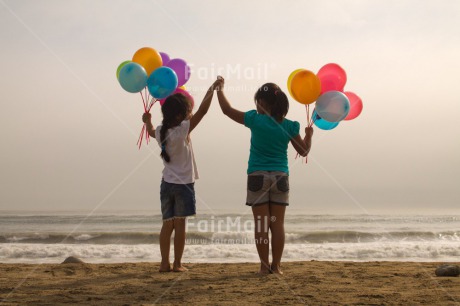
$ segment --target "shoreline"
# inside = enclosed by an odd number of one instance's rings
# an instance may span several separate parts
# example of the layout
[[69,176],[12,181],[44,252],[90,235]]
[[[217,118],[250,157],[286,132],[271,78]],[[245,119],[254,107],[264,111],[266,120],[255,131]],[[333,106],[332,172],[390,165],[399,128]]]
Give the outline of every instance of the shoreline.
[[355,262],[349,261],[313,261],[284,262],[282,268],[285,274],[281,276],[273,274],[262,276],[255,273],[258,269],[258,263],[183,263],[190,270],[183,273],[158,273],[159,263],[142,262],[136,263],[60,264],[16,264],[0,263],[0,305],[73,303],[78,304],[133,304],[137,305],[190,303],[191,304],[233,304],[237,301],[243,304],[404,304],[456,305],[460,304],[460,277],[436,277],[434,271],[442,262],[406,262],[384,261]]
[[[356,263],[356,264],[377,262],[382,263],[396,263],[401,264],[405,263],[412,264],[439,264],[437,265],[445,264],[460,265],[460,258],[441,260],[417,260],[413,258],[405,259],[400,260],[396,259],[376,259],[372,260],[340,259],[313,259],[302,261],[304,260],[294,260],[284,259],[282,260],[283,264],[289,264],[299,262],[311,262],[328,263],[332,262],[339,263]],[[136,259],[125,259],[116,260],[98,259],[94,260],[76,256],[86,264],[91,265],[114,265],[119,264],[159,264],[159,261],[151,261],[143,259],[136,260]],[[254,260],[240,260],[222,261],[219,259],[214,260],[209,258],[201,260],[186,260],[186,263],[190,265],[207,264],[229,264],[233,265],[244,264],[256,264],[259,262]],[[0,261],[0,265],[28,265],[32,266],[47,265],[60,265],[65,258],[62,258],[58,260],[46,261],[39,261],[41,260],[31,258],[23,261]]]

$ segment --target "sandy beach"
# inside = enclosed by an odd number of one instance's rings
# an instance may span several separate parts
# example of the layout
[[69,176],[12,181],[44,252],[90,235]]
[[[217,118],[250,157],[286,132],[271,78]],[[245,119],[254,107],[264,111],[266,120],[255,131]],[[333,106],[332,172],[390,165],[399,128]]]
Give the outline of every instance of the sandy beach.
[[441,263],[383,262],[337,262],[308,261],[283,263],[284,276],[274,275],[261,276],[256,274],[257,264],[252,263],[236,264],[231,263],[197,264],[185,264],[190,270],[184,273],[157,273],[159,263],[85,264],[42,264],[38,265],[16,264],[0,264],[0,305],[32,304],[37,305],[47,304],[51,305],[68,303],[75,304],[147,305],[152,304],[212,304],[216,305],[229,304],[297,304],[320,305],[346,304],[351,305],[385,305],[392,304],[460,305],[460,277],[435,277],[434,270]]

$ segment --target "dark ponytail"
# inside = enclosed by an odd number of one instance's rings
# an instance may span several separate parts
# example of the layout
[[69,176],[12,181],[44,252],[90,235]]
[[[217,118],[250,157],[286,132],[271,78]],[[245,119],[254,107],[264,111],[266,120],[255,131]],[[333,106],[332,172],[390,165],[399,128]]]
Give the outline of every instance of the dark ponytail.
[[166,162],[170,162],[170,157],[166,151],[166,144],[167,142],[166,137],[166,133],[169,128],[168,126],[168,122],[163,119],[162,124],[162,126],[160,130],[161,150],[161,154],[160,155]]
[[161,108],[163,116],[162,125],[160,130],[161,152],[161,156],[166,162],[170,162],[170,157],[166,150],[167,143],[167,139],[166,134],[168,129],[172,128],[180,124],[182,120],[186,118],[188,114],[191,110],[191,104],[185,96],[179,93],[170,96],[167,98]]
[[287,114],[289,109],[289,103],[288,99],[286,95],[279,87],[279,86],[273,83],[266,83],[259,88],[255,94],[254,101],[257,103],[262,100],[266,103],[264,104],[269,108],[268,112],[277,122],[281,122]]

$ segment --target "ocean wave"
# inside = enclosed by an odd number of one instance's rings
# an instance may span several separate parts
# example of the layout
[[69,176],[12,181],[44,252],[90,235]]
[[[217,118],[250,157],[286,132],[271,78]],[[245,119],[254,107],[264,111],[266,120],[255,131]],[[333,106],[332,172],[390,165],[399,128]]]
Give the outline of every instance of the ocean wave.
[[[408,231],[374,232],[334,230],[330,231],[292,232],[286,232],[286,244],[325,243],[367,243],[383,241],[447,241],[460,242],[460,232],[452,231],[437,232],[423,231]],[[122,245],[151,244],[159,244],[159,233],[145,232],[91,232],[89,233],[74,233],[70,234],[62,233],[13,233],[0,235],[0,244],[5,243],[25,243],[48,244],[118,244]],[[226,232],[187,232],[187,238],[188,244],[253,244],[254,232],[242,231],[228,231]]]
[[[159,233],[137,232],[125,232],[103,233],[98,233],[76,233],[72,234],[58,233],[25,233],[5,234],[0,236],[0,243],[25,243],[48,244],[99,244],[103,245],[110,244],[130,245],[143,244],[159,244]],[[201,235],[190,233],[189,237],[196,239],[209,240],[205,235]]]
[[362,243],[380,241],[433,241],[437,240],[460,241],[459,232],[450,231],[444,232],[414,231],[403,231],[381,232],[371,232],[349,231],[321,231],[317,232],[313,232],[300,235],[296,240],[311,243]]
[[[436,243],[424,241],[416,242],[401,241],[397,243],[387,241],[385,242],[375,242],[363,244],[343,243],[315,244],[286,244],[283,256],[283,261],[329,260],[338,261],[444,261],[458,261],[460,254],[458,243],[449,241],[440,241]],[[76,256],[89,263],[132,262],[159,262],[161,258],[159,246],[151,244],[129,245],[110,244],[106,245],[60,244],[43,245],[39,244],[14,243],[16,244],[0,245],[0,262],[7,263],[59,263],[69,256]],[[187,245],[184,253],[183,262],[193,263],[198,262],[258,262],[258,257],[255,245],[243,244],[238,245],[218,244],[211,245]]]

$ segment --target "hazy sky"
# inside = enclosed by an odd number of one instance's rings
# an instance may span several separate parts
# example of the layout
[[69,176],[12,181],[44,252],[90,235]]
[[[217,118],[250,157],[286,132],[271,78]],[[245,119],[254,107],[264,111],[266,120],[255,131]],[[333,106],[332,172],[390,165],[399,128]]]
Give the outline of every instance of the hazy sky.
[[[293,148],[289,149],[291,176],[291,211],[365,213],[383,210],[388,212],[411,211],[459,212],[460,144],[459,138],[460,92],[460,1],[381,0],[325,1],[43,1],[0,1],[0,30],[1,52],[0,63],[1,109],[0,210],[130,210],[149,210],[160,213],[159,188],[162,164],[156,142],[137,150],[136,143],[141,126],[142,105],[140,95],[125,92],[114,77],[117,66],[124,60],[129,60],[137,49],[148,46],[186,60],[194,69],[187,85],[198,104],[218,73],[226,77],[227,95],[235,107],[246,111],[254,108],[253,99],[255,88],[268,81],[277,83],[287,92],[286,81],[291,71],[301,67],[316,72],[327,62],[339,63],[349,75],[346,90],[355,92],[363,99],[364,109],[361,116],[330,131],[315,130],[312,149],[307,166],[296,159]],[[246,172],[250,134],[249,130],[231,121],[220,112],[216,95],[210,111],[192,137],[201,179],[196,182],[198,212],[225,209],[245,213]],[[305,108],[292,99],[288,118],[306,125]],[[157,125],[162,118],[157,104],[153,109],[153,120]]]

